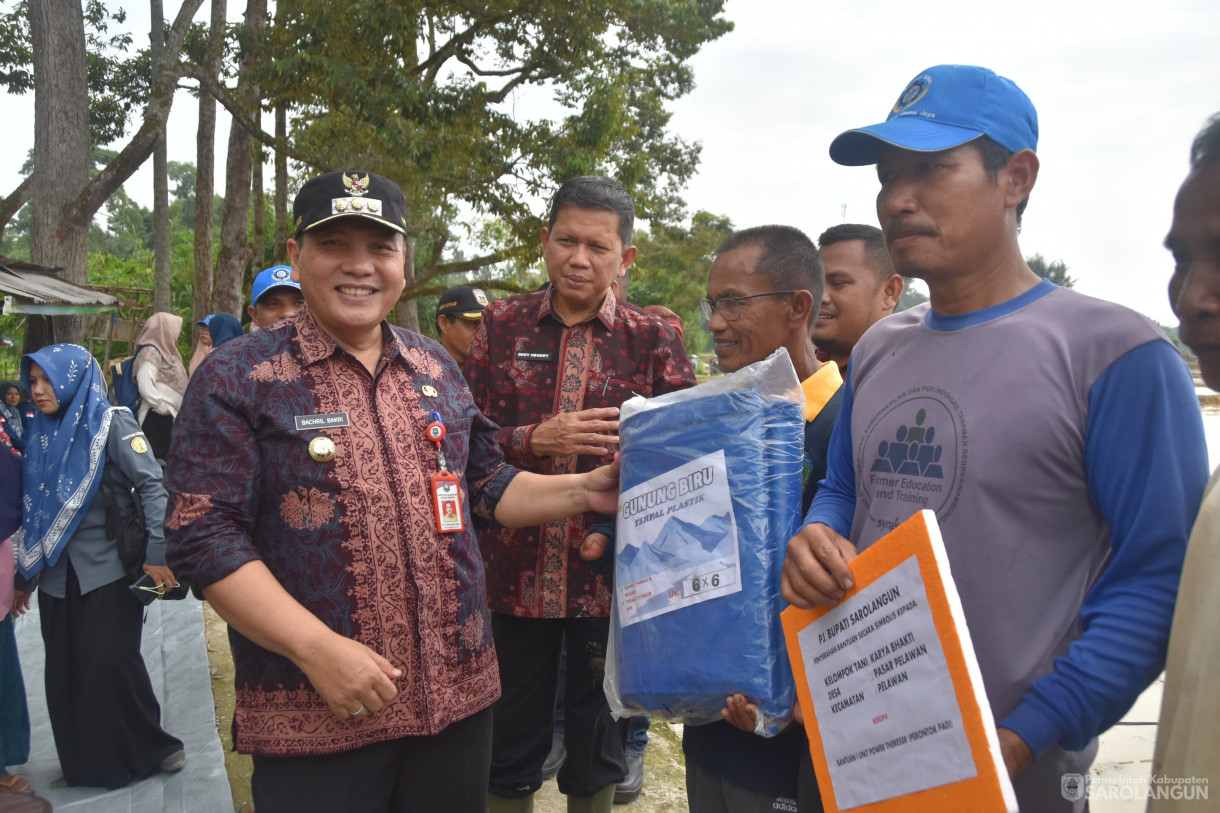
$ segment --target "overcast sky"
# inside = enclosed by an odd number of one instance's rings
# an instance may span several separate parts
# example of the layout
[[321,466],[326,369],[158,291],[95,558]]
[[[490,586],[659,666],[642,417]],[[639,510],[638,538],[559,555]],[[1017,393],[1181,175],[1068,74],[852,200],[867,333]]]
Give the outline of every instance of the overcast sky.
[[[730,0],[726,11],[736,30],[704,48],[693,60],[697,89],[675,104],[671,130],[704,146],[699,173],[686,190],[687,206],[729,216],[738,228],[772,222],[798,226],[815,238],[825,228],[843,220],[876,224],[874,169],[840,167],[828,160],[828,144],[840,131],[881,121],[910,78],[938,63],[978,63],[1014,80],[1031,98],[1039,112],[1041,173],[1024,219],[1022,251],[1066,262],[1081,291],[1128,305],[1166,323],[1175,323],[1164,294],[1172,262],[1161,244],[1170,222],[1174,195],[1186,172],[1189,143],[1209,115],[1220,110],[1220,5],[1214,0],[1028,0],[1018,3],[870,0]],[[29,121],[0,135],[8,160],[0,168],[0,188],[11,190],[33,138],[33,97],[0,97],[7,122]],[[180,93],[170,118],[170,160],[194,161],[195,101]],[[151,175],[146,169],[127,183],[128,192],[141,201],[151,201]],[[147,32],[146,6],[127,2],[134,31]],[[224,134],[218,135],[217,167],[224,167]],[[165,3],[167,16],[177,9],[173,1]]]

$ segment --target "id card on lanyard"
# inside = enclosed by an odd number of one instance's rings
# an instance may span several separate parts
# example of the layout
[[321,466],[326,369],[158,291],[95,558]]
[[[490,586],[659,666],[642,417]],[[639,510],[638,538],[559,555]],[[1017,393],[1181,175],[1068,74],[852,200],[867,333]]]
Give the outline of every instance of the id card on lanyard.
[[436,523],[439,533],[453,533],[465,530],[465,526],[459,478],[447,470],[447,462],[441,445],[446,433],[445,428],[438,412],[432,412],[433,420],[426,428],[427,437],[436,445],[439,471],[430,477],[430,487],[433,498]]

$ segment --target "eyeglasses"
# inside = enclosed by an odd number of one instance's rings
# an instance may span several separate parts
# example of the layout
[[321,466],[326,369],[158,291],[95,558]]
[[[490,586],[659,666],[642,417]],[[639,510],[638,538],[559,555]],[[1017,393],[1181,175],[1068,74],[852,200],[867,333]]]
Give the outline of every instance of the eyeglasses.
[[777,291],[740,297],[723,297],[713,302],[706,299],[700,299],[699,305],[705,321],[710,322],[713,314],[718,312],[724,320],[731,322],[741,318],[740,303],[746,300],[762,297],[793,294],[798,292],[790,290],[788,291]]

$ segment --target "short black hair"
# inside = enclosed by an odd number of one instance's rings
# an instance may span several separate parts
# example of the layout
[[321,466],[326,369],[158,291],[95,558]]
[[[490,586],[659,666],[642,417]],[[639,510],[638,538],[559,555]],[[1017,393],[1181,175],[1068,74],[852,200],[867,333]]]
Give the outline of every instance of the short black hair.
[[716,250],[717,256],[747,245],[758,245],[762,249],[753,273],[765,276],[770,280],[773,290],[808,290],[813,296],[814,303],[810,324],[817,318],[825,286],[824,268],[818,248],[807,235],[795,227],[779,225],[765,225],[745,229],[735,232],[724,239]]
[[827,247],[838,243],[858,240],[864,242],[866,260],[880,281],[884,281],[895,272],[882,230],[874,226],[863,224],[840,224],[827,229],[818,238],[819,249],[823,250]]
[[[1015,153],[998,143],[988,136],[984,135],[970,142],[977,147],[982,157],[984,167],[994,182],[998,180],[999,171],[1004,168]],[[1020,229],[1023,215],[1028,203],[1029,198],[1027,197],[1018,204],[1016,211],[1018,229]]]
[[1192,172],[1209,168],[1213,165],[1220,162],[1220,112],[1210,118],[1205,126],[1196,136],[1192,144],[1190,154],[1190,161]]
[[634,226],[635,210],[632,199],[623,186],[613,179],[600,176],[577,176],[564,182],[554,196],[549,211],[548,227],[553,229],[562,207],[570,205],[588,209],[602,209],[614,212],[619,218],[618,233],[624,248],[630,246]]

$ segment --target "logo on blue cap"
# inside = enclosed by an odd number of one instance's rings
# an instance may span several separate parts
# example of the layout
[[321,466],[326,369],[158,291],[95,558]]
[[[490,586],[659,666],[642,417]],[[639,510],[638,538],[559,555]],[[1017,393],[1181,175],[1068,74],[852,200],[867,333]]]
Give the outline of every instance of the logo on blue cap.
[[252,286],[251,297],[252,302],[257,304],[260,298],[269,290],[273,288],[290,288],[300,291],[300,285],[291,279],[291,267],[286,265],[278,265],[263,270],[256,276]]
[[932,85],[932,77],[924,74],[911,82],[899,97],[892,110],[892,114],[900,114],[919,101],[926,95]]

